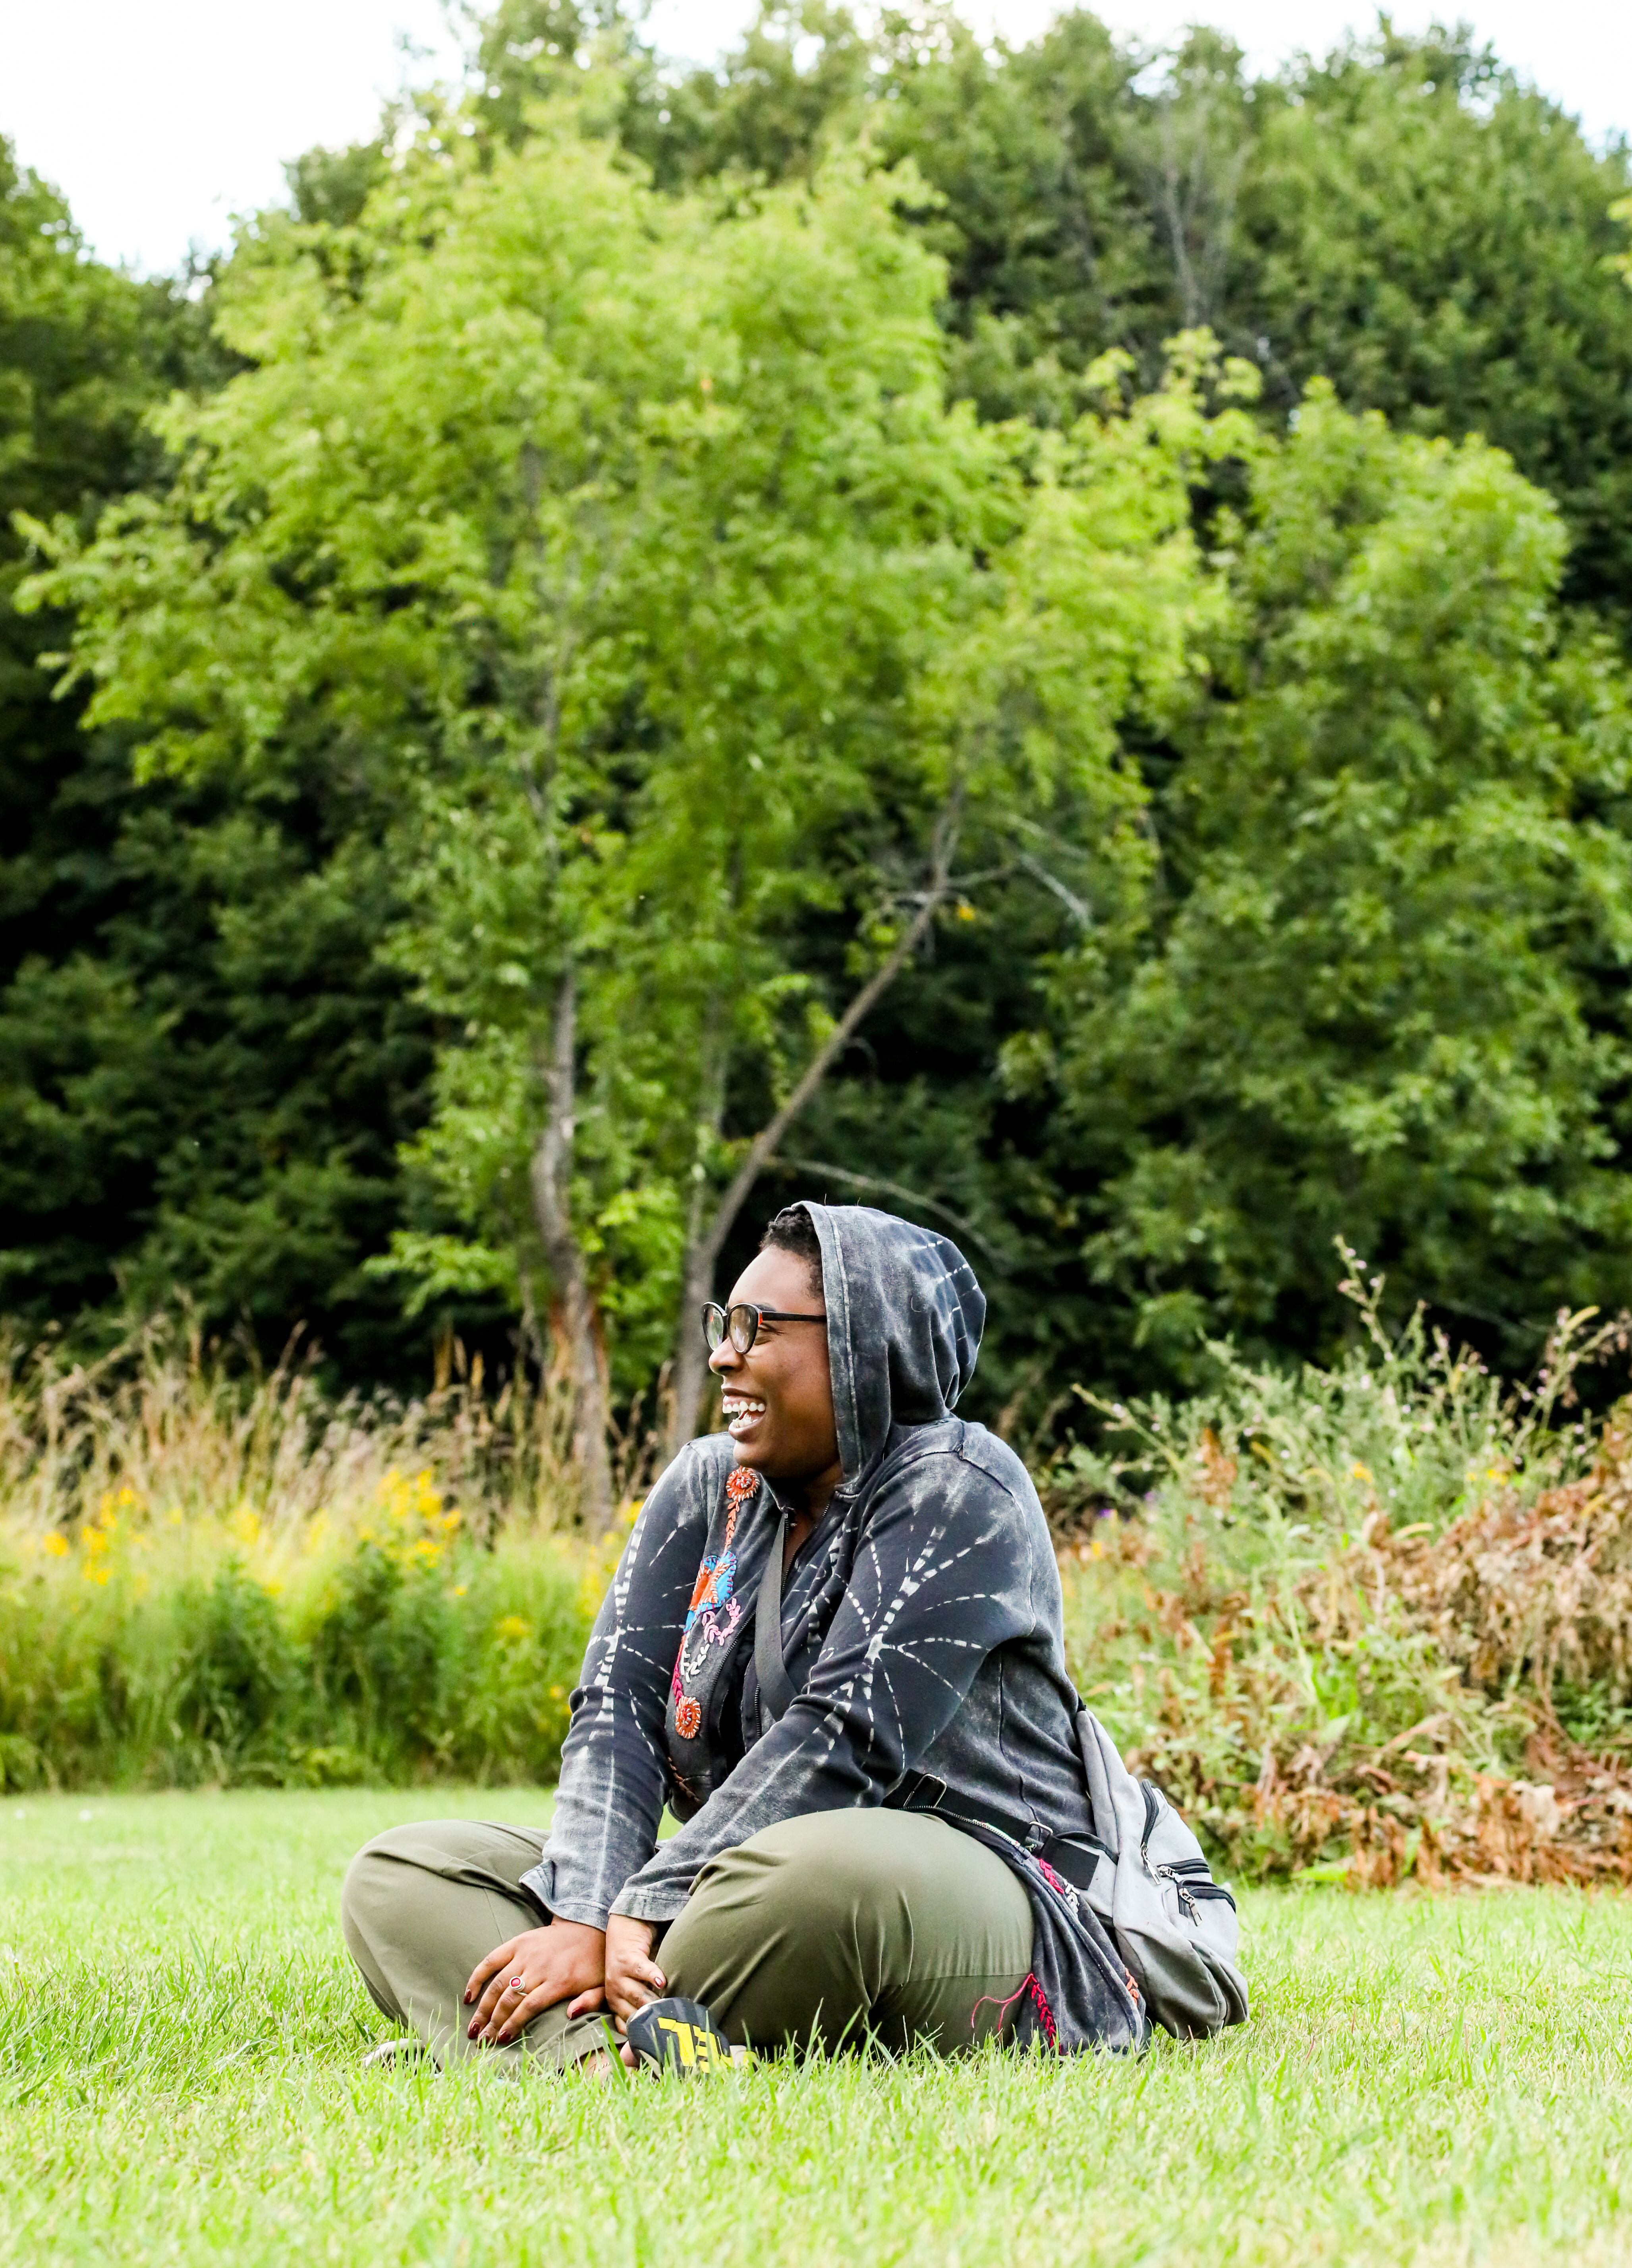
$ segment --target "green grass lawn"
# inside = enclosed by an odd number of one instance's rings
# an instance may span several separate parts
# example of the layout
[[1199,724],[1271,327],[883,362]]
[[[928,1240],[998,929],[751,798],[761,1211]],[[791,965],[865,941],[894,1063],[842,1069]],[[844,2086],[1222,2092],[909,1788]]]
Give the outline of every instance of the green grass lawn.
[[359,2056],[383,2029],[339,1949],[335,1893],[349,1852],[387,1822],[442,1812],[541,1821],[547,1796],[349,1792],[5,1800],[0,1821],[0,2262],[335,2262],[740,2264],[921,2261],[942,2267],[1153,2261],[1618,2261],[1632,2259],[1632,1900],[1549,1893],[1359,1900],[1332,1890],[1246,1899],[1246,1960],[1257,2005],[1251,2027],[1216,2044],[1158,2047],[1140,2064],[1013,2058],[768,2066],[702,2086],[360,2072]]

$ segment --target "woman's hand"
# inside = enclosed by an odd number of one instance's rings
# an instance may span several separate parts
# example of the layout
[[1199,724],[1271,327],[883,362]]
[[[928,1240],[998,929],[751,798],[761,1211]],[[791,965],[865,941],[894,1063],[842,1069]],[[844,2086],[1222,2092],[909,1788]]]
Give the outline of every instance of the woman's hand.
[[590,2006],[598,2005],[605,1969],[606,1937],[593,1927],[557,1918],[544,1927],[523,1933],[489,1953],[473,1972],[463,1996],[467,2005],[478,2002],[468,2028],[468,2038],[493,2045],[507,2045],[542,2010],[576,1993]]
[[575,2015],[606,2002],[622,2026],[643,2006],[666,1993],[666,1978],[651,1956],[655,1926],[648,1922],[614,1914],[608,1918],[605,1943],[604,1992],[585,1992],[575,2000],[568,2014]]

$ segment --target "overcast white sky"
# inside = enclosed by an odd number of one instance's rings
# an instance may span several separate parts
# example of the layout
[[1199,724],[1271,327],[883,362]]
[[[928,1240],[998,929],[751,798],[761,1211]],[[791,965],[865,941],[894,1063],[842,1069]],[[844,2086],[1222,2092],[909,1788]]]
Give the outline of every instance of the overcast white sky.
[[[0,127],[22,158],[64,190],[93,249],[151,272],[176,267],[192,239],[214,247],[226,240],[232,213],[268,202],[282,195],[281,162],[318,142],[336,145],[367,136],[382,97],[401,84],[403,34],[449,62],[454,55],[437,0],[289,0],[251,7],[240,0],[0,0]],[[1398,0],[1391,11],[1400,29],[1418,28],[1431,18],[1467,16],[1511,63],[1580,115],[1594,137],[1632,128],[1632,0]],[[1302,48],[1323,51],[1350,25],[1370,27],[1375,10],[1360,0],[1105,0],[1099,11],[1118,29],[1158,42],[1196,18],[1228,28],[1261,66]],[[657,0],[651,27],[665,51],[710,60],[753,15],[753,0]],[[974,0],[967,13],[1017,41],[1035,34],[1055,11],[1045,0]]]

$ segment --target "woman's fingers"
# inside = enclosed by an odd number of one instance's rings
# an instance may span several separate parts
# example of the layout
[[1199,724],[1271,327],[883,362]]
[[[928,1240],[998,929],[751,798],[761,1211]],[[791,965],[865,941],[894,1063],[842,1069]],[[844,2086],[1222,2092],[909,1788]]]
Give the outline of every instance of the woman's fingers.
[[582,1926],[555,1923],[513,1938],[485,1957],[472,1975],[466,1989],[466,2005],[478,2001],[467,2029],[468,2039],[493,2045],[510,2044],[543,2009],[577,1994],[570,2014],[601,2006],[601,1975],[605,1933]]
[[651,1999],[663,1997],[668,1989],[665,1974],[651,1957],[655,1927],[650,1923],[634,1918],[614,1915],[608,1921],[605,1940],[606,2001],[620,2018],[626,2020]]
[[481,2036],[490,2024],[510,1988],[508,1981],[496,1977],[487,1986],[468,2026],[468,2037],[474,2038]]
[[532,2021],[552,2003],[548,1986],[538,1986],[518,1997],[514,2006],[497,2021],[494,2036],[494,2044],[504,2045],[519,2036]]
[[465,2004],[469,2005],[482,1992],[488,1981],[497,1974],[512,1958],[518,1941],[513,1939],[494,1950],[479,1963],[468,1980],[464,1995]]
[[606,1986],[606,1999],[615,2014],[625,2020],[652,2000],[663,1997],[666,1983],[661,1972],[649,1962],[641,1962],[636,1972],[634,1968],[619,1973],[609,1971]]
[[468,2028],[467,2036],[491,2038],[498,2024],[510,2014],[506,2003],[513,2005],[528,1988],[524,1978],[518,1984],[516,1974],[508,1973],[510,1963],[502,1965],[500,1973],[489,1982]]
[[569,2019],[601,2008],[606,2005],[605,1987],[598,1985],[578,1994],[570,2003],[567,2011]]

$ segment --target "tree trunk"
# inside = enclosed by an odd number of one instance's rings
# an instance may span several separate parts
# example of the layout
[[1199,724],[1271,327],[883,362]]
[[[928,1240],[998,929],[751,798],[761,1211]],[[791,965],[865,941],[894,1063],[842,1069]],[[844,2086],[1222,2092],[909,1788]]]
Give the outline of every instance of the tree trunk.
[[705,1225],[709,1197],[706,1160],[719,1138],[724,1119],[729,1056],[725,1008],[717,995],[711,998],[704,1022],[703,1071],[701,1085],[696,1148],[688,1200],[678,1332],[672,1369],[666,1446],[670,1457],[695,1433],[708,1381],[707,1354],[700,1311],[712,1294],[714,1256],[706,1247]]
[[688,1244],[684,1270],[677,1341],[673,1369],[668,1453],[671,1457],[695,1435],[708,1383],[708,1352],[703,1336],[701,1310],[711,1298],[717,1248],[703,1241]]
[[671,1456],[694,1435],[708,1374],[697,1311],[713,1296],[714,1274],[721,1250],[761,1172],[771,1161],[783,1136],[816,1094],[825,1075],[917,946],[951,890],[950,868],[956,848],[961,813],[961,796],[954,796],[937,828],[930,884],[916,914],[884,962],[858,991],[783,1103],[754,1138],[746,1155],[717,1205],[705,1230],[701,1227],[701,1206],[693,1211],[697,1226],[687,1238],[668,1445]]
[[560,981],[554,1013],[551,1053],[546,1070],[547,1104],[545,1125],[532,1160],[530,1178],[536,1220],[555,1292],[555,1311],[566,1351],[574,1394],[573,1456],[581,1481],[584,1515],[592,1533],[600,1533],[610,1523],[613,1509],[607,1436],[609,1418],[607,1381],[580,1249],[572,1229],[570,1206],[575,1095],[576,978],[570,967]]

